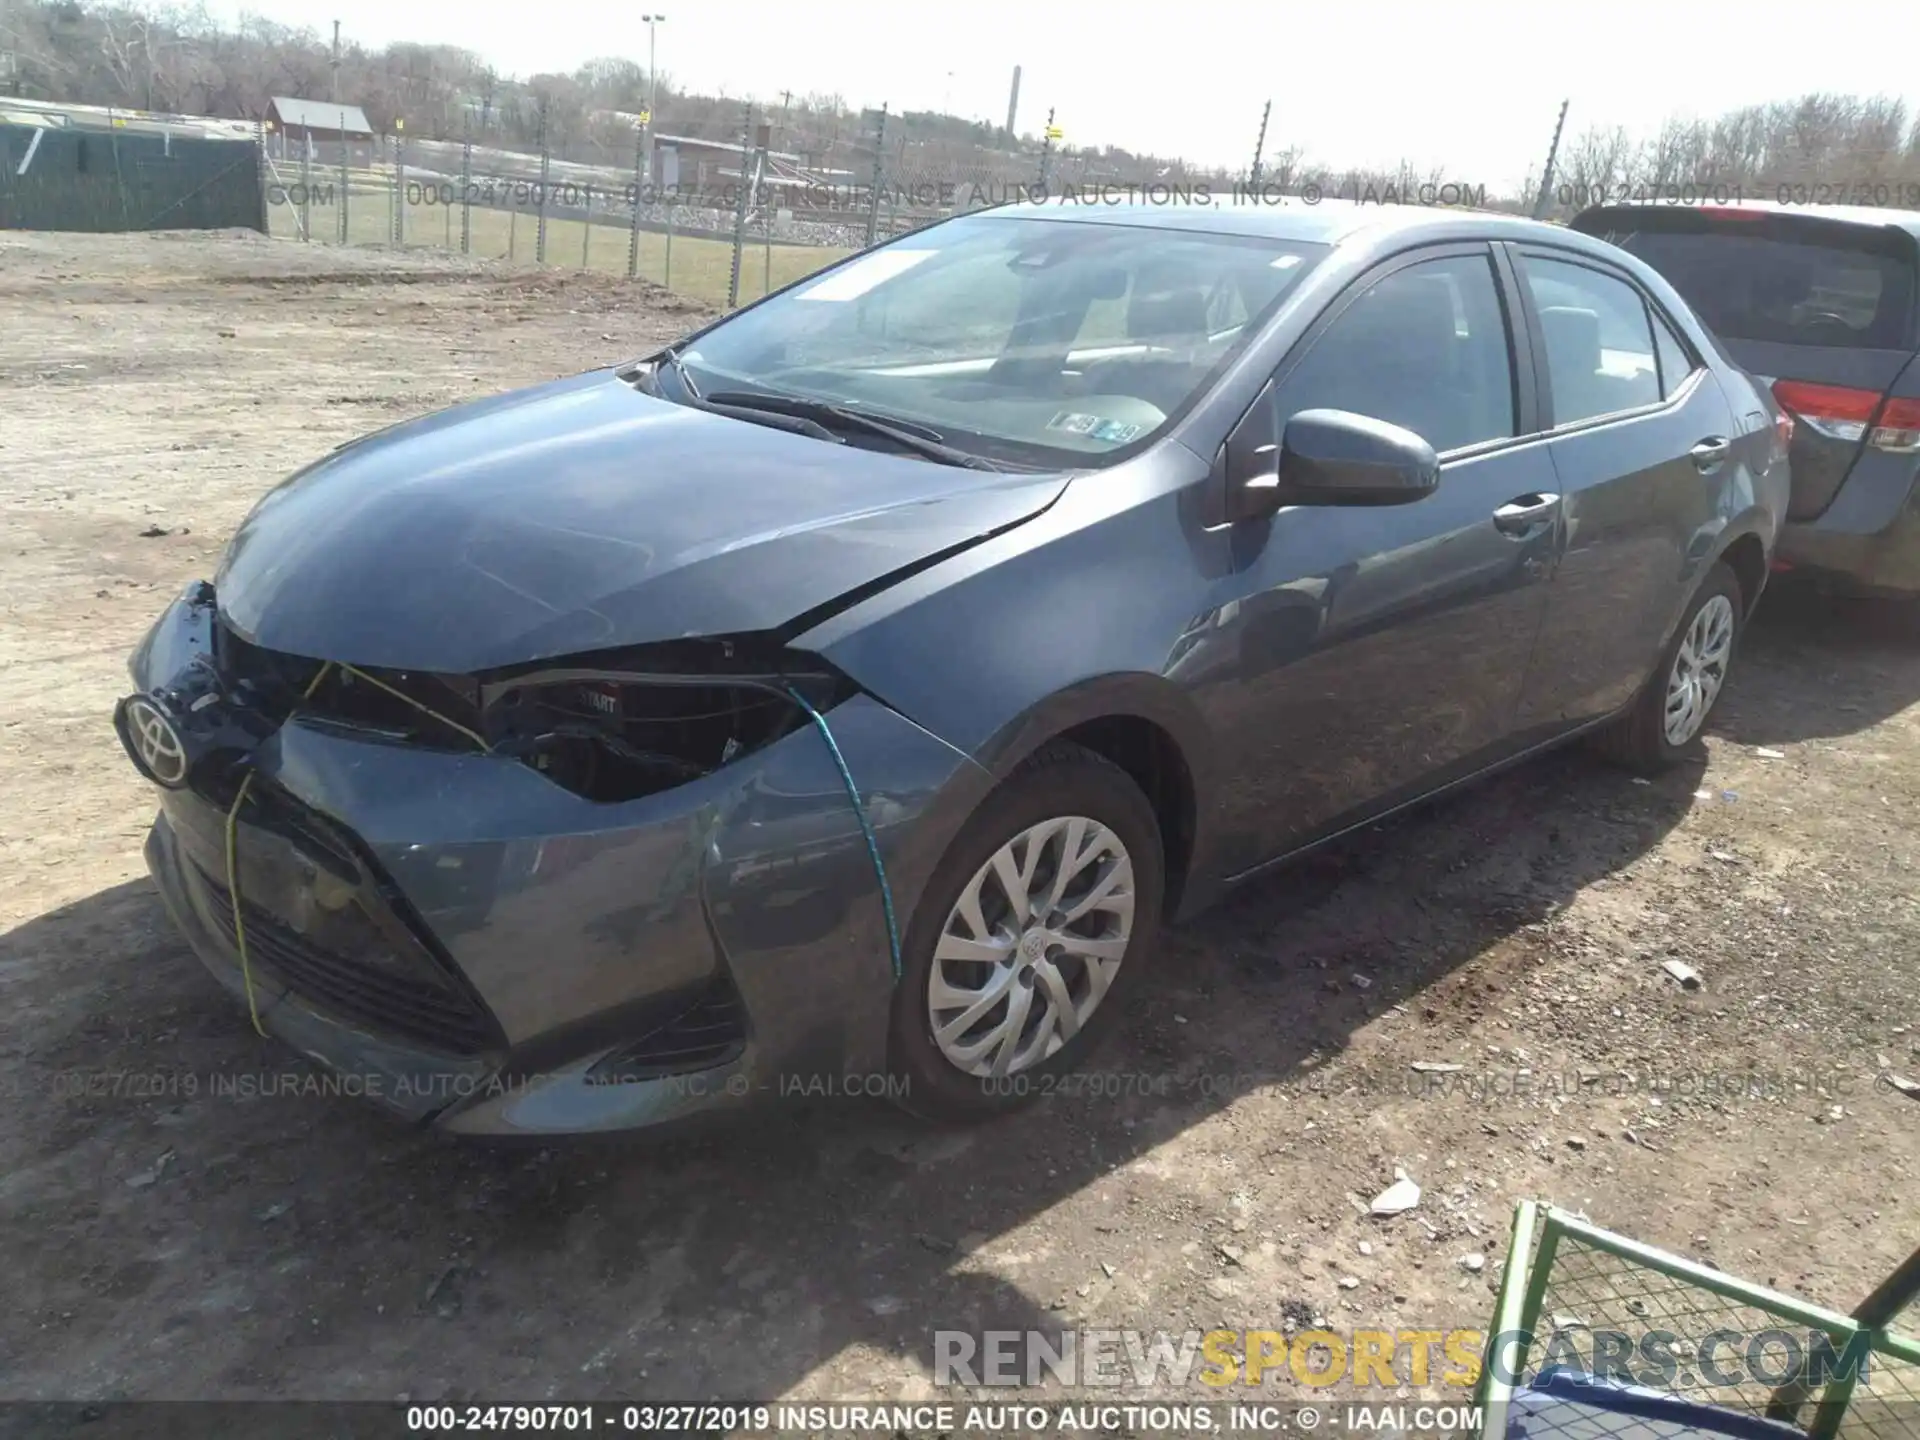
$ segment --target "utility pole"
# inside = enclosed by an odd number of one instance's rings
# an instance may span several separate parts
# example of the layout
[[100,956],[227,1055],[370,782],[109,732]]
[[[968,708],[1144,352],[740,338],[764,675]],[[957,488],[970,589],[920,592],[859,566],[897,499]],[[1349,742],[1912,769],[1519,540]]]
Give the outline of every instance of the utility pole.
[[1250,176],[1250,187],[1257,189],[1261,180],[1265,138],[1269,121],[1272,103],[1269,98],[1263,109]]
[[641,19],[648,29],[649,49],[647,118],[644,127],[644,157],[645,183],[650,183],[653,175],[653,144],[657,98],[656,28],[668,17],[660,13],[642,14]]
[[330,100],[337,105],[339,97],[338,90],[338,82],[340,39],[340,22],[336,19],[333,23],[333,39],[330,62]]
[[1556,123],[1543,175],[1532,213],[1532,219],[1539,220],[1544,217],[1551,197],[1554,171],[1563,128],[1570,102],[1563,100]]
[[1049,107],[1043,139],[1043,146],[1040,157],[1037,184],[1037,189],[1044,194],[1047,181],[1052,143],[1055,132],[1055,109]]

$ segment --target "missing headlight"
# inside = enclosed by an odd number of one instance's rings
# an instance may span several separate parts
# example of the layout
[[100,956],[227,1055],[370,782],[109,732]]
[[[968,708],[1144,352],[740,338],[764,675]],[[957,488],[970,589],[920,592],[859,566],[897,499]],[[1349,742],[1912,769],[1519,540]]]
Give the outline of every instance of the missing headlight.
[[516,757],[562,787],[599,803],[631,800],[695,780],[776,740],[808,721],[785,687],[795,686],[816,706],[834,704],[850,687],[814,664],[716,674],[667,667],[710,658],[718,669],[730,669],[736,654],[730,644],[706,656],[673,650],[628,657],[635,664],[541,670],[482,687],[485,729],[494,753]]

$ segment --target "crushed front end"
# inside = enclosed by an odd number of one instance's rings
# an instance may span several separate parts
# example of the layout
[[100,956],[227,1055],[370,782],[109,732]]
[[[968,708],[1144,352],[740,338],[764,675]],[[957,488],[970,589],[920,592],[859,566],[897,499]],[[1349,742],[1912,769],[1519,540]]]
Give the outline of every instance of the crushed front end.
[[783,1080],[883,1069],[892,965],[878,877],[842,772],[812,719],[824,715],[861,796],[899,913],[906,914],[947,839],[987,780],[967,758],[814,660],[761,637],[672,642],[469,676],[392,671],[262,649],[225,622],[211,586],[197,584],[162,615],[131,660],[135,691],[116,707],[115,724],[133,762],[163,795],[146,856],[171,915],[211,971],[272,1031],[397,1114],[469,1134],[558,1134],[652,1125],[794,1089]]

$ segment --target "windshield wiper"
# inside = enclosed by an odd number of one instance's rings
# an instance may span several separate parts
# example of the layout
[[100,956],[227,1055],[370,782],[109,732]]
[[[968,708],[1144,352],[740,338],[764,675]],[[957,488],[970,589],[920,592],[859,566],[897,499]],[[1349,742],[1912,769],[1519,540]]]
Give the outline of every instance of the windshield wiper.
[[690,399],[700,401],[702,397],[680,355],[680,347],[676,345],[667,347],[660,353],[659,360],[664,362],[672,371],[677,381]]
[[840,444],[846,443],[845,438],[809,416],[731,403],[731,396],[705,397],[696,385],[675,346],[661,351],[655,363],[655,390],[658,394],[657,376],[662,366],[671,370],[683,392],[683,403],[692,408]]
[[908,422],[884,419],[848,406],[805,397],[760,392],[730,391],[706,397],[704,403],[733,410],[753,411],[809,421],[829,431],[853,430],[886,438],[905,449],[930,460],[963,468],[998,472],[1000,467],[983,458],[943,442],[936,431]]

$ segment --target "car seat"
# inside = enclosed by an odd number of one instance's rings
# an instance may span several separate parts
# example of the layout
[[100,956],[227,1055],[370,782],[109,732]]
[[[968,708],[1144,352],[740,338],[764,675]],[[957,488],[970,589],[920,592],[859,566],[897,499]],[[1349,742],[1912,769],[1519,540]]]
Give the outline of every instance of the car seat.
[[1191,265],[1142,266],[1134,275],[1125,313],[1125,338],[1129,344],[1152,348],[1150,354],[1113,357],[1088,367],[1088,391],[1095,393],[1123,394],[1146,400],[1167,414],[1178,408],[1205,377],[1212,358],[1208,352],[1207,297]]
[[1630,382],[1603,372],[1600,316],[1593,310],[1568,306],[1547,306],[1538,311],[1547,352],[1556,423],[1563,424],[1632,407],[1638,400]]

